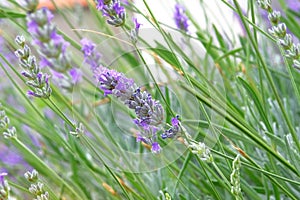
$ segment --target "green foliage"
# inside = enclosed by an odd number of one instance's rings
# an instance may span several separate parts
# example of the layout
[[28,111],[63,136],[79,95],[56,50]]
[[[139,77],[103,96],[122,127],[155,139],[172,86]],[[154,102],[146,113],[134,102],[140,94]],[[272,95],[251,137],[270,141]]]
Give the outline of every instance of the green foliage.
[[[10,193],[12,197],[28,199],[32,198],[23,174],[33,168],[38,171],[51,199],[216,199],[297,199],[300,195],[300,152],[299,140],[300,136],[300,94],[299,90],[300,76],[299,71],[294,68],[276,39],[268,33],[268,20],[262,17],[260,7],[253,1],[249,1],[243,10],[236,0],[231,4],[224,0],[218,2],[221,7],[218,12],[232,12],[235,16],[235,23],[239,22],[243,33],[238,33],[231,26],[229,32],[225,31],[226,26],[230,26],[230,19],[224,19],[224,24],[219,25],[211,18],[213,10],[209,10],[209,3],[205,1],[197,1],[199,8],[204,10],[205,27],[199,24],[199,14],[189,10],[191,1],[179,1],[187,8],[186,12],[192,31],[186,33],[163,21],[152,7],[151,1],[142,0],[144,8],[137,7],[130,1],[125,7],[127,11],[127,20],[125,26],[116,28],[109,26],[94,4],[88,3],[86,7],[62,8],[55,4],[55,20],[58,24],[58,31],[70,45],[72,64],[82,71],[82,81],[70,89],[61,88],[57,82],[51,80],[52,97],[45,99],[30,98],[25,94],[29,88],[20,74],[21,70],[17,58],[12,55],[17,46],[12,42],[16,34],[23,34],[28,42],[32,40],[31,35],[27,32],[26,13],[18,3],[14,2],[7,7],[1,7],[0,12],[1,24],[1,36],[5,42],[0,53],[0,100],[12,126],[16,128],[17,137],[7,140],[0,134],[0,150],[20,155],[23,160],[11,165],[0,151],[0,173],[5,169],[10,174],[5,177],[11,188]],[[157,133],[162,150],[160,154],[152,154],[148,145],[136,141],[138,130],[132,121],[136,113],[113,96],[104,96],[84,59],[79,40],[85,37],[91,39],[97,44],[96,50],[102,54],[101,63],[105,66],[123,73],[148,92],[163,105],[165,112],[163,127]],[[299,39],[299,13],[284,7],[285,14],[281,19],[292,33],[294,37]],[[137,44],[131,43],[130,32],[133,28],[130,18],[135,15],[141,17],[153,28],[148,29],[141,27]],[[171,120],[177,113],[180,117],[181,135],[172,139],[162,139],[160,135],[172,126]],[[41,60],[38,48],[32,43],[32,53]],[[81,11],[84,18],[84,24],[80,23],[79,15]],[[205,153],[212,156],[209,160],[202,159]],[[229,178],[234,173],[234,180]],[[173,16],[166,14],[171,20]],[[197,151],[193,151],[191,143]],[[238,162],[238,166],[231,164]]]

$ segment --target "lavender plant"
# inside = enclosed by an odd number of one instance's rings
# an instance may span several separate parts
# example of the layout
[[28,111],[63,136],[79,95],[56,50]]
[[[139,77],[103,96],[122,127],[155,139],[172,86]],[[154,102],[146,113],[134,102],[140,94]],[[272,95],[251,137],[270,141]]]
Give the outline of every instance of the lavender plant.
[[[290,58],[296,70],[298,60],[298,14],[291,9],[291,2],[282,0],[277,5],[287,5],[275,11],[270,1],[249,2],[243,6],[241,1],[218,1],[213,4],[209,1],[172,1],[166,2],[103,0],[93,2],[78,1],[77,8],[54,1],[49,5],[37,0],[27,0],[18,2],[10,1],[1,4],[0,16],[9,26],[0,26],[0,32],[5,40],[5,52],[0,50],[1,83],[6,82],[6,87],[0,87],[0,98],[3,105],[0,109],[0,132],[4,139],[0,139],[0,199],[141,199],[299,199],[299,141],[300,133],[299,114],[300,94],[297,86],[299,82],[299,72],[288,65],[285,58]],[[259,7],[268,12],[272,26],[267,33],[258,19],[261,15]],[[7,51],[17,52],[13,61],[8,56]],[[14,61],[18,61],[23,71],[20,75]],[[240,25],[231,20],[232,15],[239,18]],[[25,91],[29,85],[30,91],[26,93],[37,98],[28,98]],[[233,28],[236,26],[243,30],[243,35]],[[284,50],[279,53],[274,41]],[[72,88],[76,84],[79,90],[63,90]],[[12,166],[8,157],[16,160]],[[24,174],[29,183],[24,185]],[[35,52],[39,53],[39,59],[34,57]],[[31,45],[25,44],[25,38]]]

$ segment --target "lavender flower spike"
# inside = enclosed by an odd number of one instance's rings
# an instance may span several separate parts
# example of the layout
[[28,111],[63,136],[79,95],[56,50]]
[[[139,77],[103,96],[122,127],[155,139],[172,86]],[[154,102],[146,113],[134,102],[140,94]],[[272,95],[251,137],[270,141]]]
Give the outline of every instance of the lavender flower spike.
[[124,74],[102,67],[98,69],[98,74],[96,75],[100,83],[100,89],[104,91],[104,95],[112,94],[120,100],[131,109],[135,111],[137,117],[134,121],[141,131],[137,135],[137,141],[143,142],[152,146],[152,152],[157,154],[160,150],[160,146],[157,142],[157,137],[156,133],[159,129],[159,127],[162,123],[164,118],[164,112],[163,108],[159,102],[153,99],[150,94],[145,91],[142,92],[140,88],[138,88],[132,79],[128,79]]
[[28,30],[31,34],[34,39],[35,44],[36,44],[40,47],[40,51],[43,56],[42,63],[43,65],[48,66],[52,69],[58,72],[64,73],[71,68],[70,60],[67,54],[66,50],[69,45],[63,38],[62,36],[57,33],[56,28],[51,22],[54,16],[47,8],[43,8],[33,13],[29,13],[27,16],[27,22]]
[[143,24],[140,24],[137,20],[137,18],[133,18],[133,21],[135,25],[135,28],[130,31],[130,38],[133,43],[136,43],[138,39],[138,37],[140,26]]
[[40,67],[36,64],[36,60],[34,56],[31,55],[31,51],[28,45],[25,44],[25,38],[22,36],[17,36],[15,41],[20,47],[21,48],[15,51],[16,56],[19,58],[19,62],[20,66],[25,70],[21,74],[29,80],[25,83],[35,89],[33,90],[35,91],[28,91],[29,95],[41,98],[49,98],[51,94],[52,91],[50,87],[49,80],[49,75],[45,74],[40,71]]
[[27,14],[27,24],[28,30],[31,34],[34,40],[34,43],[39,47],[39,52],[42,58],[40,63],[41,67],[50,67],[54,80],[57,80],[58,83],[62,88],[69,89],[78,82],[81,78],[81,74],[78,69],[73,67],[72,62],[71,64],[70,56],[67,51],[67,48],[69,45],[60,34],[57,33],[56,26],[51,22],[54,16],[47,8],[43,8],[33,12]]
[[106,0],[96,0],[97,8],[98,10],[102,11],[103,16],[107,17],[107,23],[116,27],[118,27],[124,25],[126,16],[125,8],[122,6],[121,5],[120,0],[110,0],[112,1]]
[[84,62],[90,65],[92,72],[94,72],[101,64],[100,62],[101,54],[96,51],[95,50],[96,45],[88,39],[85,38],[80,41],[82,45],[82,47],[81,49],[84,54]]
[[185,13],[185,9],[182,5],[178,4],[176,4],[175,7],[174,18],[177,28],[183,31],[188,32],[188,18]]

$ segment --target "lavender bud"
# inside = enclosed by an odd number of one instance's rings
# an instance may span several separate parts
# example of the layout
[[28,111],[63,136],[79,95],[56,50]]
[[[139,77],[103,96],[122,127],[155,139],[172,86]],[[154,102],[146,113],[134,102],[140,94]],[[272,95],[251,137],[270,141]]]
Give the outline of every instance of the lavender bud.
[[15,127],[11,127],[13,128],[9,128],[5,131],[7,132],[3,132],[3,135],[5,139],[9,139],[17,137],[16,136],[16,131]]
[[293,60],[293,67],[299,70],[300,70],[300,61],[298,60]]
[[38,198],[34,199],[35,200],[48,200],[49,198],[49,194],[46,190],[46,192],[36,197]]
[[299,59],[300,55],[300,43],[296,44],[293,44],[291,48],[288,50],[287,49],[286,56],[293,59],[297,59],[295,60]]
[[195,143],[197,142],[192,142],[189,144],[189,148],[190,148],[192,153],[199,155],[201,160],[209,162],[213,162],[213,158],[208,147],[203,143],[201,142]]
[[0,103],[0,133],[2,133],[5,139],[17,138],[15,137],[17,137],[16,132],[16,131],[15,127],[10,127],[9,129],[9,125],[10,121],[8,117],[6,115],[4,110],[3,109],[2,105]]
[[258,5],[263,9],[268,11],[272,10],[271,5],[271,0],[257,0]]
[[77,127],[76,127],[75,131],[71,131],[70,134],[78,138],[79,137],[84,134],[85,127],[84,126],[82,123],[78,123]]
[[44,188],[44,184],[40,182],[35,183],[37,184],[31,184],[30,188],[29,186],[29,191],[33,194],[37,196],[38,196],[42,194],[43,194],[44,191],[43,186]]
[[133,43],[136,43],[138,39],[139,30],[141,25],[137,20],[137,18],[133,18],[133,21],[135,25],[135,28],[131,30],[130,34],[130,38]]
[[286,50],[290,49],[292,47],[293,43],[292,37],[291,34],[286,34],[286,35],[283,39],[279,39],[279,44]]
[[283,23],[281,23],[276,26],[271,27],[273,28],[268,29],[269,33],[278,38],[283,38],[286,34],[286,25]]
[[34,169],[33,168],[32,172],[28,171],[24,174],[24,176],[28,181],[33,183],[37,182],[38,178],[39,180],[38,176],[38,172]]
[[30,79],[34,79],[34,77],[31,73],[26,71],[22,71],[21,74],[25,77]]
[[18,35],[15,40],[15,41],[19,46],[23,47],[25,44],[25,39],[23,35]]
[[278,11],[274,11],[268,14],[268,19],[274,24],[278,24],[281,16],[281,13]]

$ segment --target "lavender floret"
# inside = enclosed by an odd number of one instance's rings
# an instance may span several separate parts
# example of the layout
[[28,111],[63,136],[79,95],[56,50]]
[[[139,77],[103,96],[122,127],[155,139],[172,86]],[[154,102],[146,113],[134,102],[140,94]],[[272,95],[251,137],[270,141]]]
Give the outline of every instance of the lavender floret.
[[84,62],[85,62],[90,65],[92,72],[93,72],[101,65],[100,61],[101,55],[99,52],[95,51],[96,44],[85,38],[81,40],[82,47],[81,49],[84,54]]
[[173,137],[178,136],[181,131],[179,124],[180,123],[179,120],[179,116],[177,115],[176,117],[172,118],[171,123],[172,123],[172,127],[166,130],[165,131],[163,134],[161,134],[162,139],[171,138],[175,138]]
[[177,28],[183,31],[188,32],[188,18],[185,13],[185,9],[182,5],[178,4],[176,4],[175,7],[174,18]]

